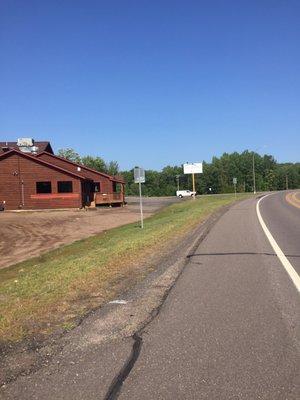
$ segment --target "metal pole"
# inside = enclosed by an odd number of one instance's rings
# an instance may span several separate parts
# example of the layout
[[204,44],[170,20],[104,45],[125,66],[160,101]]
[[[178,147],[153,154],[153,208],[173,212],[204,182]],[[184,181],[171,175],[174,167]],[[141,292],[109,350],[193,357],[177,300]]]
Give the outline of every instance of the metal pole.
[[236,184],[234,184],[235,196],[235,200],[237,196],[236,185]]
[[288,190],[288,175],[286,175],[286,190]]
[[252,159],[253,163],[253,193],[256,194],[256,186],[255,171],[255,166],[254,151],[253,153],[253,161]]
[[180,190],[179,183],[180,176],[178,175],[176,175],[177,185],[177,190],[179,191]]
[[22,206],[26,205],[25,204],[25,200],[24,189],[24,182],[22,179],[21,184],[22,199]]
[[[192,176],[193,190],[194,193],[195,191],[195,177],[193,172]],[[193,194],[193,198],[195,199],[195,194]]]
[[140,204],[140,208],[141,222],[141,226],[142,230],[144,228],[143,217],[143,213],[142,196],[142,189],[141,184],[140,169],[139,171],[139,188]]

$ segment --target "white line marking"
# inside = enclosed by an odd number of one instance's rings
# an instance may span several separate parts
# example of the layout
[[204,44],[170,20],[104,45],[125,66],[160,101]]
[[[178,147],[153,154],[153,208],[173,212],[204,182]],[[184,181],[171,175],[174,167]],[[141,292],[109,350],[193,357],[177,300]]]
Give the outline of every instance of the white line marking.
[[276,254],[280,260],[283,266],[293,282],[299,293],[300,291],[300,277],[295,270],[277,243],[269,230],[266,225],[261,215],[259,207],[261,201],[270,195],[271,194],[268,194],[260,199],[257,203],[256,206],[256,210],[258,218],[263,230],[269,241]]
[[109,304],[127,304],[127,301],[123,300],[117,300],[119,299],[111,301],[110,300]]

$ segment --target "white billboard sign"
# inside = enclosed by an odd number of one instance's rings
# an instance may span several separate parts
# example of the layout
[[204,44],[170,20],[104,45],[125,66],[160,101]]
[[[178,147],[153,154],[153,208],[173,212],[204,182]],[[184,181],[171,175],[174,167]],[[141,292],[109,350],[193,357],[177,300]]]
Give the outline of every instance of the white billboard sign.
[[183,165],[184,173],[185,174],[194,174],[203,173],[203,167],[202,163],[186,163]]

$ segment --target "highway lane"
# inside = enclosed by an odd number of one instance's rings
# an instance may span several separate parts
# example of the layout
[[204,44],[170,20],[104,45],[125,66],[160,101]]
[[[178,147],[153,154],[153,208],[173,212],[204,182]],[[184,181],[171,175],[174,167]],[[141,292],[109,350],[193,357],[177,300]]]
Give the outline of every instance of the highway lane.
[[[256,213],[256,200],[251,199],[232,207],[218,222],[190,259],[189,264],[173,289],[156,319],[148,326],[142,336],[143,344],[140,355],[131,373],[124,383],[119,398],[123,400],[148,399],[210,399],[239,399],[292,400],[299,399],[300,390],[299,373],[299,294],[269,243],[258,221]],[[279,192],[262,200],[261,213],[270,230],[274,229],[274,236],[293,263],[299,259],[299,210],[290,209],[290,205],[285,204],[284,194]]]
[[[260,204],[260,208],[264,221],[271,232],[274,238],[297,272],[300,276],[300,192],[291,192],[287,193],[286,191],[275,194],[277,195],[271,195],[263,199]],[[295,199],[299,197],[299,201],[292,200],[290,203],[287,199],[289,199],[289,194],[294,194]]]

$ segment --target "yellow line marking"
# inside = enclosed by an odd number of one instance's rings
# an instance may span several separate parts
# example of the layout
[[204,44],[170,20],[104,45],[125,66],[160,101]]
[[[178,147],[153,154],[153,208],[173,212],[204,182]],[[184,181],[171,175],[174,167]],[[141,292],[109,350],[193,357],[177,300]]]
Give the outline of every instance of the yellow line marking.
[[290,204],[300,209],[300,199],[297,197],[300,193],[300,192],[291,192],[286,195],[286,201]]

